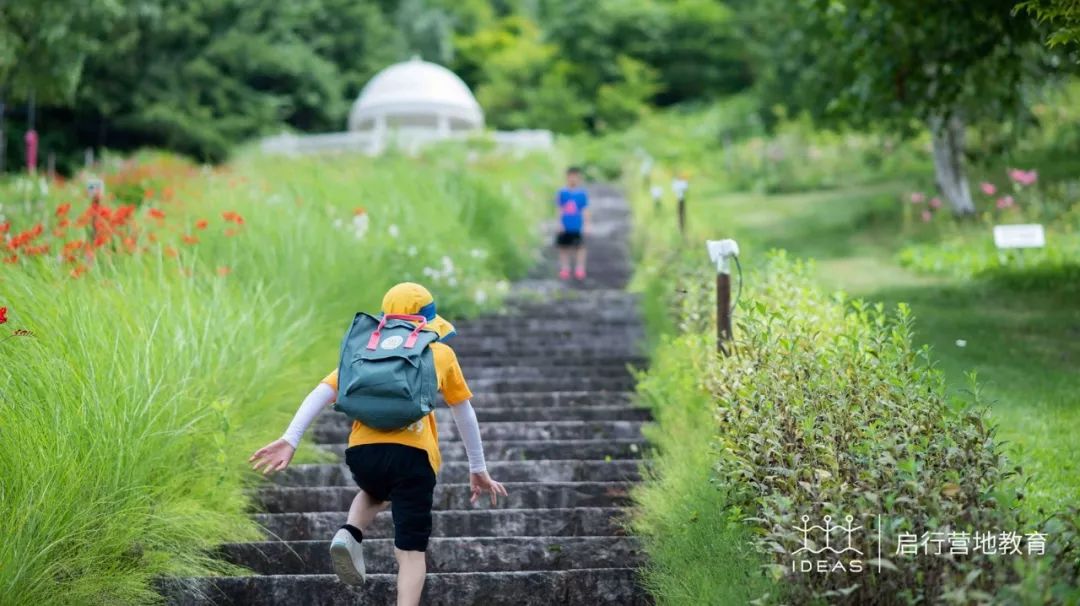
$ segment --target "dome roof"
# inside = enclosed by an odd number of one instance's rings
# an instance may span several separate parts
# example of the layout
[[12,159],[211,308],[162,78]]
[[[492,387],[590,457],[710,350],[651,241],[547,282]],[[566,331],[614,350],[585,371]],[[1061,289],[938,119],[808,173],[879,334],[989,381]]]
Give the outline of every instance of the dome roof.
[[410,115],[426,115],[445,116],[471,128],[483,127],[483,112],[466,84],[454,73],[442,66],[415,57],[411,60],[392,65],[379,72],[366,84],[352,107],[349,119],[349,129],[354,131],[377,118]]

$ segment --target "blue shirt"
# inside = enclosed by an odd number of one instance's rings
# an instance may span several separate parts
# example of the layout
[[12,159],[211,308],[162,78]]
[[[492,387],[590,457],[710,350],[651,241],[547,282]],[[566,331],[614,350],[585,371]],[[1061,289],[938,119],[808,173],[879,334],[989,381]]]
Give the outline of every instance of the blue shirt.
[[560,209],[560,217],[564,232],[573,233],[581,233],[583,225],[583,211],[588,207],[588,199],[586,191],[580,188],[576,189],[562,188],[558,192],[556,201]]

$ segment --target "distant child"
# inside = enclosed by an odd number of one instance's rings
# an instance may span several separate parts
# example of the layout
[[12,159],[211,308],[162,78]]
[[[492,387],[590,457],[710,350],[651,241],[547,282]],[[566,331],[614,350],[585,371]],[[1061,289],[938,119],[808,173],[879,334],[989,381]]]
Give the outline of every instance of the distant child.
[[586,190],[581,186],[582,172],[578,167],[569,167],[566,173],[566,187],[559,189],[556,200],[560,215],[561,230],[558,234],[555,242],[559,252],[560,269],[559,278],[566,281],[570,276],[571,255],[574,255],[575,264],[574,275],[576,279],[581,280],[585,278],[586,249],[583,241],[588,227],[588,198]]
[[[400,377],[412,377],[420,383],[405,390],[409,398],[428,401],[436,388],[449,406],[469,460],[472,502],[488,492],[494,505],[498,495],[507,495],[505,488],[487,473],[476,415],[469,400],[472,396],[453,350],[441,341],[453,335],[453,326],[437,314],[432,294],[418,283],[400,283],[385,293],[380,317],[358,314],[342,346],[341,365],[307,396],[283,436],[252,454],[253,468],[266,474],[286,469],[305,431],[320,412],[333,402],[354,402],[378,413],[378,423],[394,423],[394,414],[408,414],[409,401],[402,403],[397,387]],[[425,553],[432,527],[433,494],[441,461],[435,415],[431,412],[404,426],[380,430],[354,419],[344,459],[360,489],[348,512],[347,523],[334,535],[330,548],[334,571],[343,583],[362,585],[366,576],[362,548],[363,533],[381,510],[390,505],[395,531],[395,555],[398,563],[397,604],[413,606],[419,603],[426,575]],[[395,364],[407,356],[413,356],[419,370],[434,368],[430,376],[410,375],[411,363]],[[339,374],[347,379],[344,386],[339,386]]]

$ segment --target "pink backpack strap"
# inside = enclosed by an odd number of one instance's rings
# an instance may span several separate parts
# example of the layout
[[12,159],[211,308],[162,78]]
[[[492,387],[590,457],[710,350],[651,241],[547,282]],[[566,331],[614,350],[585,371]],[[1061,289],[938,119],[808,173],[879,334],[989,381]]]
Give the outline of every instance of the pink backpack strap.
[[376,350],[381,336],[381,331],[384,327],[387,321],[391,319],[396,319],[412,321],[418,323],[416,327],[405,341],[405,348],[409,349],[416,345],[420,332],[426,326],[427,320],[424,316],[403,314],[384,314],[382,317],[378,326],[371,336],[367,345],[367,349],[372,351]]

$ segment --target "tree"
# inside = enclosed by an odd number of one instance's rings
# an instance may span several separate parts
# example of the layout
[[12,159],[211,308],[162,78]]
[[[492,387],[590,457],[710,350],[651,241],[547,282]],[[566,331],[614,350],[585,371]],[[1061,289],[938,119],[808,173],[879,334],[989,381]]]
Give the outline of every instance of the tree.
[[974,212],[965,166],[965,126],[999,121],[1024,111],[1028,86],[1049,69],[1036,26],[1030,18],[1013,16],[1013,0],[983,0],[977,3],[943,2],[928,3],[912,0],[768,0],[749,8],[755,24],[750,35],[755,38],[759,83],[766,97],[810,113],[821,121],[865,127],[882,126],[901,133],[913,133],[920,122],[932,133],[936,180],[957,215]]
[[1042,22],[1047,22],[1056,29],[1048,37],[1048,45],[1053,46],[1075,44],[1080,44],[1080,0],[1028,0],[1017,5],[1017,9],[1025,11]]

